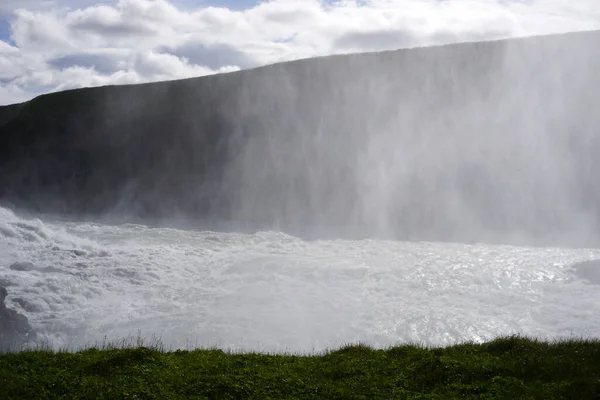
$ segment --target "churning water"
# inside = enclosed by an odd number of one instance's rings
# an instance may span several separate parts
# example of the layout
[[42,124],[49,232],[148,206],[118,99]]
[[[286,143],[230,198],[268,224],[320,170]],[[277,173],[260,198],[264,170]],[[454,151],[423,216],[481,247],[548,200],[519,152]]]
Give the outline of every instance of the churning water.
[[81,346],[138,334],[161,337],[163,343],[172,348],[207,346],[240,350],[311,352],[359,341],[380,347],[407,342],[442,345],[469,340],[480,341],[508,334],[518,333],[545,338],[597,335],[600,330],[600,293],[595,276],[578,273],[576,263],[600,258],[600,249],[538,248],[494,245],[368,240],[327,240],[307,241],[278,232],[224,233],[157,228],[128,224],[119,226],[90,223],[55,222],[21,218],[9,210],[0,208],[0,286],[8,287],[7,305],[26,315],[39,334],[55,346]]

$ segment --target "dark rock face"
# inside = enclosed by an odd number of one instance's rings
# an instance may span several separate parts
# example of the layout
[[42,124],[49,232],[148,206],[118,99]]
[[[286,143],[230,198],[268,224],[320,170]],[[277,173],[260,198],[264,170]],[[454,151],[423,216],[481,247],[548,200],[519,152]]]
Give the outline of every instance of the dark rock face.
[[13,310],[7,308],[5,304],[5,299],[7,295],[7,291],[4,287],[0,287],[0,350],[15,349],[19,349],[23,344],[35,340],[37,335],[30,325],[26,317]]
[[195,79],[139,85],[74,90],[41,96],[27,103],[0,108],[0,203],[30,211],[120,218],[180,218],[189,221],[230,221],[236,226],[340,236],[354,231],[363,236],[389,236],[400,239],[469,241],[490,239],[505,242],[590,245],[600,238],[600,182],[596,177],[600,167],[600,31],[571,34],[320,58]]

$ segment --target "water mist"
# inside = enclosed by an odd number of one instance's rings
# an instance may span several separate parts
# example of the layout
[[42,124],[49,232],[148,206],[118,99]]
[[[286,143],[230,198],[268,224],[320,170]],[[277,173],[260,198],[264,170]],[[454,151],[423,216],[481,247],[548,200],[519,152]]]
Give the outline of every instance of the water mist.
[[583,33],[311,59],[216,76],[170,82],[67,91],[39,97],[27,103],[0,108],[0,274],[0,285],[8,289],[7,305],[26,316],[40,337],[57,347],[88,345],[107,337],[113,341],[129,335],[160,336],[167,347],[214,346],[233,349],[281,351],[316,351],[358,341],[377,346],[414,342],[438,345],[518,333],[543,338],[598,335],[600,304],[598,265],[598,246],[600,185],[595,177],[600,147],[600,32]]

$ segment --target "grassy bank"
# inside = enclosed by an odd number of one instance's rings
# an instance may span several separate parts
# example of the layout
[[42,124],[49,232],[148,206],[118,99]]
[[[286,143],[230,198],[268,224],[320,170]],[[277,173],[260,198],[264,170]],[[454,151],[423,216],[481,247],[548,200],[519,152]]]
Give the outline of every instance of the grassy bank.
[[319,355],[305,356],[225,353],[219,350],[204,350],[165,352],[144,347],[124,349],[91,349],[73,353],[66,352],[32,351],[0,355],[0,399],[52,398],[187,399],[246,399],[318,398],[335,399],[473,398],[538,399],[591,399],[600,397],[600,341],[569,341],[550,343],[515,337],[498,339],[484,344],[466,344],[437,349],[427,349],[414,346],[402,346],[379,351],[362,346],[349,346]]

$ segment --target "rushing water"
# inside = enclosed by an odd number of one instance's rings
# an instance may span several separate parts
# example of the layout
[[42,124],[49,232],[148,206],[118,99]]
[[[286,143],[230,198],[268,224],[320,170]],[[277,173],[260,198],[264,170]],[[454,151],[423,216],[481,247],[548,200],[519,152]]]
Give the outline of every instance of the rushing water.
[[380,347],[409,341],[439,346],[468,340],[481,341],[501,335],[517,333],[547,338],[597,335],[600,330],[600,292],[594,277],[577,274],[575,263],[600,258],[600,249],[538,248],[476,244],[351,240],[307,241],[278,232],[248,234],[154,228],[129,224],[118,226],[89,223],[55,222],[21,218],[8,209],[0,209],[0,285],[8,288],[7,305],[26,315],[41,337],[56,346],[80,346],[104,340],[118,340],[130,335],[157,336],[170,348],[205,346],[242,350],[311,352],[359,341]]

